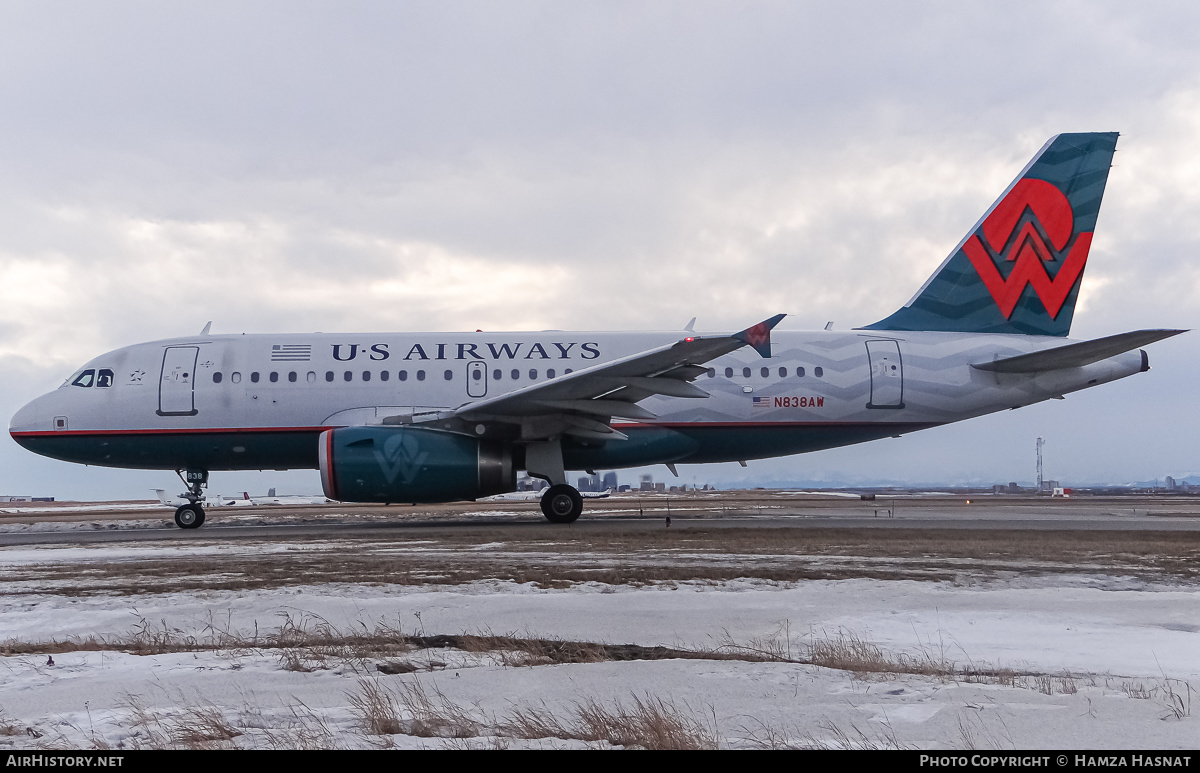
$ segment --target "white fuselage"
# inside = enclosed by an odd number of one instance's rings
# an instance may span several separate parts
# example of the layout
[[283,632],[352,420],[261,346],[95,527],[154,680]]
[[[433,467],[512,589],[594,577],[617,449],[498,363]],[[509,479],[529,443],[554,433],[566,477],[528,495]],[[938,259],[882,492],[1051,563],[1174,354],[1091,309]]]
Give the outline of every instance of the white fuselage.
[[[316,467],[316,436],[326,428],[383,423],[387,417],[408,416],[417,423],[480,398],[495,396],[678,340],[678,332],[584,333],[554,331],[538,333],[489,333],[221,335],[179,338],[124,347],[91,360],[59,388],[30,402],[13,417],[9,431],[20,444],[48,456],[91,464],[159,469],[246,469]],[[1040,336],[915,332],[880,334],[864,331],[774,332],[770,359],[744,348],[706,363],[709,371],[692,382],[711,396],[701,399],[655,396],[638,403],[657,418],[613,423],[628,438],[564,448],[568,468],[615,467],[675,461],[730,461],[808,451],[888,436],[1029,404],[1143,371],[1145,355],[1136,350],[1084,366],[1017,375],[982,371],[970,365],[1068,344],[1065,339]],[[662,443],[664,431],[688,437],[687,445]]]

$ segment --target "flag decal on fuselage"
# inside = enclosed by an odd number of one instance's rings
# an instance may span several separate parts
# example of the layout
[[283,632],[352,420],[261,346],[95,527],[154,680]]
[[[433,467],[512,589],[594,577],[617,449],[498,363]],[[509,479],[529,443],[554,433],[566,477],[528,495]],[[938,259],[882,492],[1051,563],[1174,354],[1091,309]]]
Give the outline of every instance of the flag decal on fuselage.
[[311,360],[311,344],[274,344],[272,348],[270,360],[273,362],[306,362]]

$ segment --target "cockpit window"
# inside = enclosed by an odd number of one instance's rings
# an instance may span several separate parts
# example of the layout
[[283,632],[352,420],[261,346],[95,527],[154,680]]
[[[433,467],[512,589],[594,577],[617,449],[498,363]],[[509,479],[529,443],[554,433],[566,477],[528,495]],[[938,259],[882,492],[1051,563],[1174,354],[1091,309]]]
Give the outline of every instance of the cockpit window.
[[112,387],[114,380],[114,372],[110,369],[100,369],[97,376],[96,385],[99,388],[103,388]]
[[95,369],[88,369],[81,372],[72,382],[72,386],[83,387],[87,388],[92,387],[95,380]]

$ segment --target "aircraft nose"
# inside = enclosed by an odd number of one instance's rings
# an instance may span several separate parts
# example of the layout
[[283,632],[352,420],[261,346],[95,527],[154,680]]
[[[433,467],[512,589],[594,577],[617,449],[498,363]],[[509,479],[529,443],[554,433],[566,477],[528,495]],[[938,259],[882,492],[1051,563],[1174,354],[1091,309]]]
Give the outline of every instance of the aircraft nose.
[[16,437],[18,433],[38,431],[47,431],[55,429],[55,419],[53,407],[49,404],[51,395],[42,395],[19,409],[10,421],[10,435]]

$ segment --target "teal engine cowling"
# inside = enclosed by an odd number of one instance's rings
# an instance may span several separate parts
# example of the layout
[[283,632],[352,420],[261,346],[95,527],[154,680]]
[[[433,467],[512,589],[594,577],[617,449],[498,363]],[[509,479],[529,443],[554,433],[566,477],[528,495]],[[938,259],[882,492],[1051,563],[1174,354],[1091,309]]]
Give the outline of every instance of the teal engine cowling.
[[388,427],[358,426],[323,431],[319,443],[319,467],[325,496],[333,500],[347,502],[398,502],[429,503],[472,499],[516,490],[511,448],[506,445],[462,434],[410,426]]

